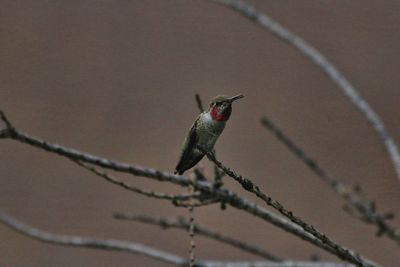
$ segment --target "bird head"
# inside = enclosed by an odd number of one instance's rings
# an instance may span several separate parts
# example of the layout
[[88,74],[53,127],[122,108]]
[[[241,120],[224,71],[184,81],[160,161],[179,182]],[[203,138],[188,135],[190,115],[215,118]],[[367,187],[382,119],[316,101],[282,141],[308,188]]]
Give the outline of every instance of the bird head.
[[244,97],[244,95],[240,94],[232,97],[228,97],[223,95],[219,95],[212,99],[208,111],[213,119],[217,121],[226,121],[229,119],[232,109],[232,103],[237,100]]

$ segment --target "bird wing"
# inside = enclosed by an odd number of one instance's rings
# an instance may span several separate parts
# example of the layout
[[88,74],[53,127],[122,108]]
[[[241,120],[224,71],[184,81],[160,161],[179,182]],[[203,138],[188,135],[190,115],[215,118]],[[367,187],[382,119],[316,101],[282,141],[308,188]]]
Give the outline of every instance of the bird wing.
[[175,169],[175,173],[181,174],[186,170],[192,167],[199,162],[204,155],[201,154],[197,155],[193,155],[193,153],[195,149],[198,142],[198,136],[196,132],[196,127],[199,120],[200,115],[195,121],[189,131],[186,137],[183,145],[184,149],[182,152],[181,156],[177,165]]

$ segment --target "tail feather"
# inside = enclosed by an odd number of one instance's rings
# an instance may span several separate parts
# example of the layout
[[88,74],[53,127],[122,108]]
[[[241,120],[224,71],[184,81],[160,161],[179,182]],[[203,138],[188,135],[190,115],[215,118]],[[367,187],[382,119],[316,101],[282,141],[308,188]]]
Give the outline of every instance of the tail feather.
[[190,160],[182,158],[176,167],[174,173],[177,174],[181,175],[187,170],[195,166],[204,156],[204,154],[199,154],[194,157],[189,159]]

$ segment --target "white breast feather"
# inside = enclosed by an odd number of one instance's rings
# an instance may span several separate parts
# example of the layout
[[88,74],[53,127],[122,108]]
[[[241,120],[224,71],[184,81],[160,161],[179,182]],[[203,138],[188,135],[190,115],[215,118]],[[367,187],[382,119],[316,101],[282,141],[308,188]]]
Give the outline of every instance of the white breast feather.
[[204,121],[209,127],[213,127],[217,125],[219,123],[213,119],[210,114],[210,113],[207,112],[203,114]]

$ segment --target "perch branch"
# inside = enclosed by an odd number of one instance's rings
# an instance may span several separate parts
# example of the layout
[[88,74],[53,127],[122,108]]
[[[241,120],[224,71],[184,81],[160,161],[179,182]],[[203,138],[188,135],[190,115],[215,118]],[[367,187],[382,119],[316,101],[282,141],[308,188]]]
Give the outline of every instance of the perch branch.
[[377,212],[374,202],[362,200],[358,195],[352,193],[351,189],[341,182],[335,177],[326,172],[317,162],[305,153],[305,151],[298,146],[281,130],[266,117],[265,117],[260,121],[264,127],[273,133],[278,140],[282,143],[299,159],[312,171],[319,177],[330,185],[336,193],[338,193],[353,209],[359,213],[359,216],[354,216],[364,222],[375,225],[378,229],[378,234],[384,234],[390,238],[400,243],[400,231],[396,229],[387,222],[389,214],[381,214]]
[[[239,249],[262,257],[269,260],[274,261],[283,261],[283,259],[268,252],[262,249],[246,243],[240,240],[229,237],[222,234],[214,230],[205,227],[195,223],[194,228],[195,233],[224,243],[230,245]],[[174,228],[183,229],[189,231],[190,223],[183,218],[172,219],[168,218],[156,218],[144,215],[129,214],[119,213],[114,214],[114,218],[118,219],[135,221],[159,226],[163,229]]]
[[[18,131],[14,128],[6,128],[2,130],[4,132],[3,137],[18,141],[32,146],[76,161],[83,162],[119,172],[129,173],[135,176],[145,177],[161,181],[169,182],[183,186],[188,186],[193,183],[184,176],[170,174],[166,172],[162,172],[153,168],[148,168],[136,165],[126,164],[128,163],[122,163],[103,158],[90,154],[81,152],[77,150],[50,143],[44,140],[27,135]],[[6,118],[3,112],[0,111],[0,114]]]
[[[178,266],[188,266],[188,261],[179,256],[166,252],[149,247],[142,244],[126,241],[110,239],[101,239],[88,237],[57,234],[41,230],[25,224],[2,212],[0,212],[0,223],[9,228],[23,235],[42,242],[65,246],[78,247],[82,247],[94,249],[98,249],[112,251],[118,251],[138,254]],[[232,262],[210,261],[202,261],[196,266],[201,267],[263,267],[352,267],[354,265],[326,262],[306,262],[286,261],[278,264],[274,262]]]
[[307,223],[287,209],[280,203],[269,196],[250,180],[239,175],[231,169],[225,166],[219,161],[217,160],[212,152],[208,152],[202,149],[207,156],[209,160],[213,162],[229,176],[231,177],[240,184],[241,184],[244,189],[252,193],[262,200],[268,205],[275,209],[288,219],[301,227],[305,231],[324,243],[338,253],[341,259],[348,261],[357,265],[358,266],[373,266],[374,264],[366,262],[359,257],[357,253],[352,252],[346,248],[342,247],[324,234],[322,233],[313,226]]
[[223,202],[262,219],[315,245],[343,259],[356,264],[358,266],[380,266],[365,258],[360,256],[353,256],[357,254],[341,246],[334,248],[324,242],[326,238],[323,234],[324,239],[317,238],[297,225],[263,208],[258,206],[254,203],[224,188],[217,188],[206,181],[192,181],[186,177],[136,165],[132,165],[125,163],[121,163],[89,154],[83,153],[77,150],[68,148],[39,139],[20,132],[15,129],[10,129],[6,128],[6,137],[62,156],[71,159],[76,160],[121,172],[129,173],[138,176],[146,177],[160,181],[169,182],[185,187],[192,185],[199,191],[207,196],[214,196]]
[[241,0],[212,0],[215,2],[230,7],[263,28],[268,30],[281,40],[292,46],[321,69],[352,103],[367,119],[378,134],[386,149],[390,157],[398,178],[400,182],[400,153],[398,147],[388,131],[379,115],[375,112],[368,102],[362,97],[358,91],[330,61],[315,48],[313,47],[303,39],[290,31],[264,13],[259,11],[255,8],[246,2]]

